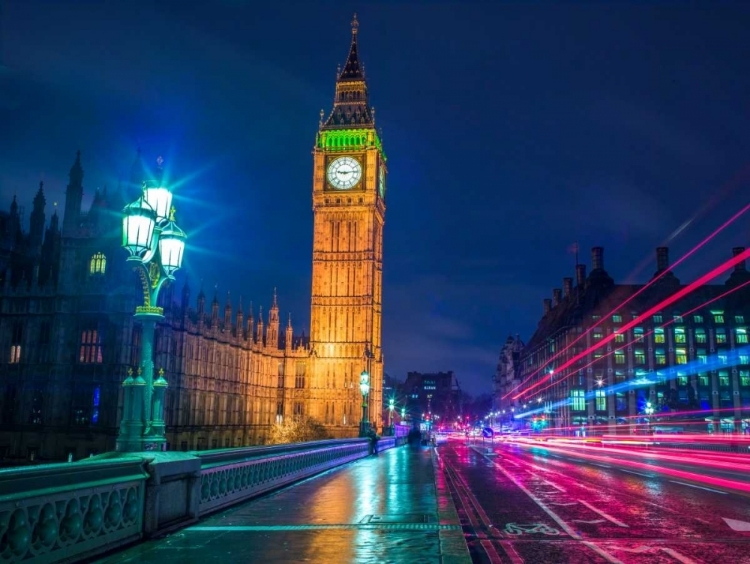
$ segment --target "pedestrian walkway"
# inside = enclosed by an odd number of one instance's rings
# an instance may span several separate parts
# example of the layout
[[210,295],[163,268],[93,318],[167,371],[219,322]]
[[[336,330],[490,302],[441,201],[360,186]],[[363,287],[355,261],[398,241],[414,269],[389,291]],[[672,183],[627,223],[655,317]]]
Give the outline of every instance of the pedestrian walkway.
[[223,511],[162,539],[145,542],[98,561],[108,564],[137,563],[179,564],[219,562],[223,564],[258,562],[265,564],[295,562],[326,563],[439,563],[454,564],[471,562],[456,511],[442,480],[436,481],[432,449],[405,446],[385,451],[301,482],[274,493]]

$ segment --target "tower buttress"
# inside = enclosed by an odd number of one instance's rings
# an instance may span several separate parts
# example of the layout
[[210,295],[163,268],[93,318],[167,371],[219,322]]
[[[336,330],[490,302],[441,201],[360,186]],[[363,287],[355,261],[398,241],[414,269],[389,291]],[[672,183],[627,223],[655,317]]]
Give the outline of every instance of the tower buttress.
[[277,295],[276,290],[274,287],[273,301],[269,313],[269,321],[266,342],[268,346],[275,348],[279,348],[279,328],[280,324],[279,315],[279,309],[277,301]]
[[257,324],[257,343],[262,346],[265,346],[265,341],[263,329],[263,309],[260,305],[259,312],[259,316]]
[[71,236],[79,227],[83,194],[83,187],[82,183],[84,174],[81,164],[81,153],[79,149],[76,155],[76,159],[69,173],[69,183],[66,190],[65,205],[65,212],[63,220],[63,236]]
[[286,329],[285,338],[285,349],[288,353],[292,350],[293,346],[292,339],[293,341],[293,331],[291,319],[291,313],[289,313],[288,321]]
[[40,180],[39,189],[33,201],[33,210],[30,216],[30,227],[29,240],[31,252],[35,255],[40,255],[42,246],[44,234],[45,216],[44,210],[46,203],[43,191],[43,183]]

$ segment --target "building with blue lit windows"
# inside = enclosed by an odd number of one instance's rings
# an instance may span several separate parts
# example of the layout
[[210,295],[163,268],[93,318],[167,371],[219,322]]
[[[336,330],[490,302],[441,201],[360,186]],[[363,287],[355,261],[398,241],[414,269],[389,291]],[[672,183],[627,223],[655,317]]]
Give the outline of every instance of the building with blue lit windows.
[[[657,248],[657,266],[651,286],[615,284],[604,268],[602,247],[592,248],[592,269],[587,277],[585,264],[576,266],[576,280],[564,277],[562,288],[552,290],[552,299],[543,299],[544,310],[536,331],[520,353],[514,371],[499,371],[496,380],[496,407],[513,411],[524,419],[544,418],[550,429],[584,432],[632,432],[645,423],[653,428],[660,422],[676,431],[747,432],[750,421],[750,347],[747,334],[750,327],[750,276],[744,260],[737,263],[724,283],[701,286],[662,309],[643,315],[667,298],[685,288],[669,269],[668,248]],[[746,250],[739,247],[732,250],[735,258]],[[646,417],[646,406],[654,408],[653,417]]]

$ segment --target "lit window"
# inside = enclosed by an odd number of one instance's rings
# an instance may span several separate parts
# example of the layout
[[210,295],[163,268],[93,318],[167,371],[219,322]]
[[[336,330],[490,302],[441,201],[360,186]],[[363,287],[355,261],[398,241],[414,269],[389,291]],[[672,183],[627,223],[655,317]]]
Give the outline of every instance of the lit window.
[[92,330],[84,330],[81,334],[81,342],[79,352],[79,363],[103,363],[102,353],[101,337],[99,331],[95,329]]
[[703,316],[701,315],[694,315],[693,319],[694,321],[694,323],[703,323],[704,321]]
[[678,381],[679,385],[684,386],[686,386],[688,383],[688,378],[685,376],[680,376],[679,378],[678,376]]
[[727,336],[725,331],[722,327],[722,329],[716,329],[716,333],[715,338],[717,344],[725,344],[727,341]]
[[655,352],[655,360],[657,365],[666,365],[666,357],[664,349],[656,349]]
[[739,357],[739,364],[744,364],[742,365],[750,364],[750,355],[746,354],[740,354]]
[[685,329],[682,327],[675,327],[674,330],[674,335],[675,343],[686,343],[686,338]]
[[572,410],[577,411],[584,411],[586,406],[585,405],[585,394],[584,390],[579,389],[571,390]]
[[707,353],[705,348],[700,348],[698,349],[697,350],[696,357],[700,364],[707,364]]
[[681,315],[674,315],[673,318],[674,323],[683,323],[683,319]]
[[91,257],[89,266],[89,270],[90,274],[104,274],[106,270],[106,257],[102,252],[97,252]]
[[717,355],[719,363],[722,364],[728,364],[728,354],[725,352],[719,352]]
[[653,318],[653,322],[656,323],[662,323],[663,321],[662,315],[654,315]]
[[654,330],[654,342],[657,343],[663,343],[665,342],[664,329],[662,328],[658,328]]
[[719,386],[729,386],[729,376],[727,372],[725,371],[719,371]]
[[740,384],[741,386],[746,387],[750,387],[750,371],[746,370],[740,370],[739,372]]
[[748,339],[747,330],[744,328],[737,328],[736,331],[735,337],[736,343],[741,344],[748,344]]
[[91,422],[94,424],[98,423],[99,418],[100,396],[101,389],[100,386],[96,386],[93,391],[92,406],[92,413]]
[[599,340],[603,338],[603,334],[601,330],[598,329],[593,332],[593,339],[595,340]]
[[633,331],[634,337],[637,343],[638,342],[642,342],[643,340],[644,335],[644,331],[643,327],[635,327]]
[[14,322],[12,330],[10,355],[9,363],[19,363],[21,355],[21,347],[23,340],[23,324],[20,322]]
[[705,329],[701,328],[696,328],[695,331],[695,339],[696,343],[701,344],[705,344],[707,341]]
[[687,356],[686,349],[683,348],[679,348],[675,350],[675,360],[676,364],[687,364]]
[[625,339],[625,335],[621,333],[616,333],[615,338],[615,342],[618,343],[624,343]]
[[698,382],[699,386],[707,387],[709,384],[709,379],[707,375],[703,374],[699,375]]
[[638,364],[645,364],[646,360],[646,357],[644,349],[635,349],[634,353],[635,363]]
[[620,350],[616,350],[615,353],[615,363],[618,364],[625,364],[625,355],[624,351]]
[[735,315],[734,317],[735,323],[739,323],[740,324],[744,323],[744,316],[742,315]]
[[724,323],[724,317],[723,312],[719,313],[713,313],[714,321],[715,323],[720,324]]
[[596,410],[601,411],[605,411],[607,408],[607,402],[605,392],[604,390],[599,389],[595,390]]
[[613,323],[622,323],[622,317],[623,316],[615,314],[617,315],[613,315],[612,318]]

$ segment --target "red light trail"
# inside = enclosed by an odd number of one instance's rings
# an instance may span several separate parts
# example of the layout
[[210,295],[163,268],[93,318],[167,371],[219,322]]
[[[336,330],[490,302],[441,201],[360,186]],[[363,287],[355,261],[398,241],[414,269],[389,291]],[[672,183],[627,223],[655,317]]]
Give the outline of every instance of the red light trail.
[[[623,332],[642,322],[642,318],[646,318],[656,313],[702,286],[732,267],[750,257],[750,248],[724,262],[674,294],[651,307],[637,318],[623,325],[620,330]],[[614,333],[604,338],[600,342],[577,354],[557,368],[558,371],[564,370],[594,350],[614,340],[617,335]],[[522,392],[513,396],[514,400],[533,389],[541,385],[552,377],[548,374],[539,381]],[[505,397],[519,387],[522,383],[508,393]],[[524,382],[528,381],[531,377],[530,375]]]
[[[687,316],[696,311],[720,299],[737,291],[746,286],[750,285],[750,280],[749,280],[717,296],[706,301],[682,314],[683,316]],[[643,336],[621,344],[620,349],[627,347],[635,343],[642,342],[642,339],[654,333],[657,328],[664,328],[675,322],[674,318],[643,334]],[[615,349],[604,354],[600,357],[593,360],[587,364],[577,368],[580,370],[587,368],[607,357],[615,353],[619,349]],[[554,382],[535,392],[536,393],[541,393],[555,385]],[[520,394],[522,395],[529,390],[525,390]],[[530,402],[534,398],[529,398]]]
[[[552,357],[544,364],[549,364],[574,345],[613,314],[626,305],[651,286],[662,277],[672,270],[691,256],[750,209],[750,202],[737,212],[693,248],[684,255],[668,268],[648,282],[641,288],[604,316]],[[504,399],[526,383],[544,369],[543,365],[524,380],[501,397]],[[515,396],[511,399],[515,399],[519,396]]]

